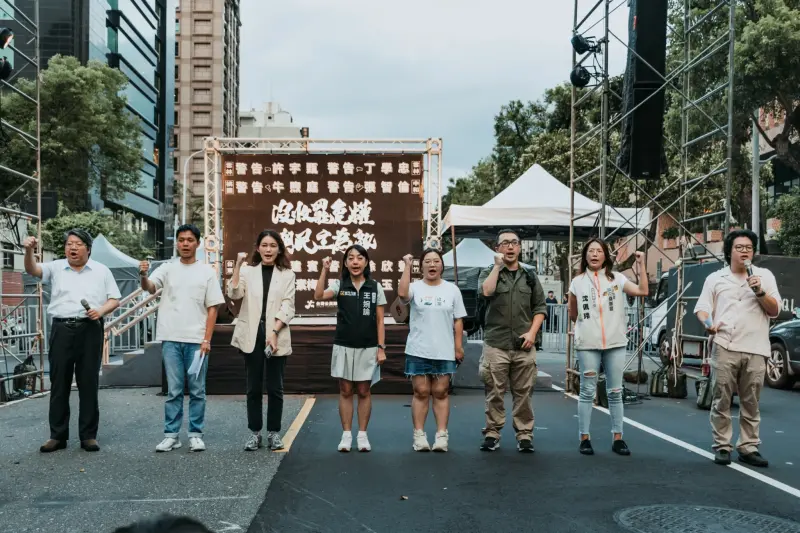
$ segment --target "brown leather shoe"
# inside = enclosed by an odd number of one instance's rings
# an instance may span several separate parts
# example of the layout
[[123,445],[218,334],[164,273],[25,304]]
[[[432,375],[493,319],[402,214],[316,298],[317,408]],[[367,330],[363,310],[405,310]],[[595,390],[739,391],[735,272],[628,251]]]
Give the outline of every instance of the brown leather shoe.
[[48,453],[67,448],[67,442],[53,439],[48,439],[40,448],[40,453]]
[[101,450],[96,439],[90,439],[81,442],[81,448],[88,452],[96,452]]

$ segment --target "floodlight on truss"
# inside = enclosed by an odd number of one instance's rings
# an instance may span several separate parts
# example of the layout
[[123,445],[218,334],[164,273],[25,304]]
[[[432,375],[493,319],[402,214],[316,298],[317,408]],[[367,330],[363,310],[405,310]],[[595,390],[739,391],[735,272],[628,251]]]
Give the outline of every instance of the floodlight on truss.
[[6,48],[10,43],[14,36],[13,31],[8,28],[0,28],[0,49]]
[[596,54],[601,51],[601,43],[595,41],[595,37],[585,37],[580,34],[576,34],[571,38],[571,43],[573,48],[577,54],[582,55],[588,52]]

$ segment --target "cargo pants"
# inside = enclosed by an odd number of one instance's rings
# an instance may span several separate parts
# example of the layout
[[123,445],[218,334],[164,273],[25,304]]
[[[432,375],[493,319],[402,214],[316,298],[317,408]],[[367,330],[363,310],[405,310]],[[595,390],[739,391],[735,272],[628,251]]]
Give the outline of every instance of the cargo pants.
[[517,441],[533,439],[534,411],[532,403],[532,394],[538,372],[536,361],[536,351],[533,347],[529,351],[517,350],[502,350],[484,344],[479,364],[479,374],[485,386],[485,404],[486,426],[483,430],[484,436],[500,439],[500,433],[505,424],[506,417],[504,399],[506,391],[510,389],[513,401],[512,419]]

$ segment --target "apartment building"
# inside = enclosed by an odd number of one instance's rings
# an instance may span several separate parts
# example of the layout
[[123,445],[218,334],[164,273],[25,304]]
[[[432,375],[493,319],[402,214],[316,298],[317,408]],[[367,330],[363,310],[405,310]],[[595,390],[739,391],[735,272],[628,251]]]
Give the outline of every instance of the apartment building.
[[[176,13],[175,122],[174,146],[175,194],[176,212],[180,212],[184,169],[186,168],[189,196],[202,197],[204,184],[204,161],[202,152],[189,160],[192,155],[203,148],[204,139],[209,136],[226,137],[237,137],[239,105],[240,61],[240,19],[239,0],[180,0]],[[192,220],[192,210],[188,209],[187,220]]]

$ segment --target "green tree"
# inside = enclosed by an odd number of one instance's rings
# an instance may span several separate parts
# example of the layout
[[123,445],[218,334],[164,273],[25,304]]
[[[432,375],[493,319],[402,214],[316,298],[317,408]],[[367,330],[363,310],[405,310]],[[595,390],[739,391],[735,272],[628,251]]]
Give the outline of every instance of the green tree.
[[[120,200],[125,192],[139,187],[142,151],[139,120],[126,110],[126,99],[122,92],[127,84],[127,78],[122,72],[98,61],[90,61],[83,67],[75,57],[54,56],[41,74],[41,138],[42,190],[57,192],[59,198],[70,210],[86,209],[87,191],[97,186],[105,199]],[[0,102],[0,116],[9,123],[25,132],[36,132],[36,106],[15,92],[6,90]],[[36,166],[36,152],[18,135],[6,132],[5,143],[0,150],[0,164],[33,176]],[[23,181],[6,176],[0,179],[0,199],[6,199]],[[35,84],[33,80],[19,79],[14,86],[24,94],[35,96]],[[33,192],[35,183],[28,182],[21,192]]]
[[[737,4],[735,23],[735,39],[733,105],[733,169],[731,213],[735,224],[749,223],[752,204],[750,146],[753,132],[752,116],[759,107],[779,112],[789,110],[783,129],[771,139],[762,131],[767,142],[777,151],[779,159],[795,170],[800,170],[797,134],[800,128],[800,0],[740,0]],[[695,101],[728,80],[727,46],[693,69],[687,96]],[[727,102],[731,91],[725,90],[717,93],[689,111],[688,140],[695,139],[715,128],[713,121],[724,126],[727,122]],[[689,178],[703,175],[727,156],[724,132],[696,144],[689,150]],[[695,59],[729,29],[729,15],[726,7],[710,15],[691,35],[692,48],[691,59]],[[690,214],[724,210],[725,174],[710,179],[690,197]],[[680,145],[682,100],[675,90],[668,92],[668,107],[665,127],[667,135],[674,144],[668,147],[672,168],[680,171],[680,155],[673,145]],[[685,61],[682,38],[673,38],[668,45],[668,70],[672,71]],[[670,23],[679,37],[683,35],[684,0],[670,0]],[[693,2],[693,21],[709,14],[716,2]],[[771,179],[770,166],[763,166],[760,176],[763,183]],[[765,227],[766,209],[762,207],[761,228]]]
[[123,220],[105,211],[72,212],[61,203],[58,216],[45,222],[42,228],[43,244],[45,249],[53,251],[57,257],[63,258],[64,233],[69,230],[75,228],[81,228],[89,232],[94,239],[102,233],[110,243],[129,256],[138,259],[153,255],[153,249],[147,245],[144,233],[126,229]]
[[800,189],[795,188],[791,193],[782,195],[771,210],[771,215],[781,220],[781,225],[776,237],[779,245],[784,254],[794,256],[800,256]]

